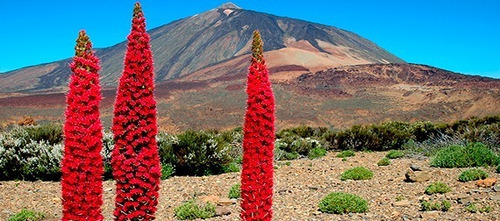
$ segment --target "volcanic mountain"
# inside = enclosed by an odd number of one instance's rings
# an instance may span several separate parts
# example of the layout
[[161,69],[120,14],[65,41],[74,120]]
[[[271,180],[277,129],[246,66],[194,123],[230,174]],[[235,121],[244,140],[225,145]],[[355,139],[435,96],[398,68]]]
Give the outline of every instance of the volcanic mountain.
[[[226,3],[215,9],[167,24],[148,31],[151,37],[151,45],[154,54],[156,78],[158,82],[176,79],[187,76],[202,69],[235,59],[242,58],[246,61],[250,51],[252,31],[256,30],[260,31],[265,43],[264,48],[267,52],[268,62],[271,68],[277,68],[282,71],[289,70],[317,71],[322,69],[344,65],[376,63],[398,63],[403,61],[370,41],[351,32],[324,25],[242,9],[231,3]],[[70,58],[59,61],[25,68],[6,73],[0,76],[0,91],[6,92],[27,91],[35,91],[66,87],[69,77],[70,71],[68,66]],[[126,48],[126,41],[107,48],[97,49],[97,54],[101,60],[101,81],[104,86],[116,86],[118,77],[122,74],[123,59]]]
[[[250,62],[251,32],[260,29],[264,42],[265,57],[269,71],[276,102],[276,125],[278,129],[302,124],[340,128],[344,128],[356,124],[375,123],[391,120],[413,121],[424,120],[447,122],[468,117],[500,114],[500,80],[485,77],[464,75],[424,65],[408,64],[375,44],[351,32],[319,24],[242,9],[229,3],[212,10],[149,30],[154,55],[157,86],[155,91],[160,129],[175,133],[188,129],[228,129],[242,125],[246,101],[245,87],[247,70]],[[16,121],[22,116],[31,115],[38,121],[62,121],[64,117],[66,87],[70,72],[68,65],[70,58],[59,61],[20,69],[0,75],[0,112],[0,125]],[[108,48],[98,49],[97,53],[101,61],[101,81],[104,86],[101,113],[105,127],[110,125],[117,81],[121,74],[126,41]]]

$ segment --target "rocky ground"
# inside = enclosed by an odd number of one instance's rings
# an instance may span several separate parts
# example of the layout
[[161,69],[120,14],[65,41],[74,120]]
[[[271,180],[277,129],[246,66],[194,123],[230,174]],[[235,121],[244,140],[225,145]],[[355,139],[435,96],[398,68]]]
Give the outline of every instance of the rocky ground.
[[[500,186],[488,187],[477,187],[475,182],[461,183],[457,179],[462,169],[450,169],[432,168],[428,166],[429,159],[410,159],[406,158],[393,160],[391,165],[381,168],[376,164],[387,152],[359,153],[345,161],[335,157],[335,153],[331,152],[325,157],[313,160],[305,159],[295,160],[289,165],[278,161],[275,172],[274,220],[439,220],[500,220]],[[238,220],[238,201],[225,199],[231,186],[239,182],[239,172],[214,176],[198,177],[173,177],[161,183],[161,196],[156,220],[176,220],[174,216],[174,208],[195,196],[199,199],[213,200],[225,205],[218,208],[219,212],[231,214],[215,217],[210,220]],[[57,220],[61,215],[60,184],[56,182],[37,182],[9,181],[0,183],[0,219],[5,220],[12,214],[26,208],[46,213],[50,220]],[[317,205],[324,196],[337,191],[342,191],[357,194],[368,201],[369,209],[368,213],[339,215],[320,213]],[[374,179],[363,181],[342,181],[338,178],[342,172],[356,166],[365,166],[374,172]],[[420,200],[436,200],[447,199],[453,204],[449,212],[436,211],[430,212],[421,211]],[[112,220],[114,185],[112,181],[105,181],[104,186],[104,201],[103,212],[106,220]],[[436,181],[444,182],[453,189],[450,193],[429,196],[424,193],[425,187]],[[405,182],[405,175],[412,164],[424,170],[415,172],[412,176],[428,175],[429,180],[420,182]],[[490,206],[494,211],[487,213],[473,213],[465,211],[465,204],[472,202],[479,206]],[[499,180],[500,174],[494,173],[494,168],[486,168],[490,176]]]

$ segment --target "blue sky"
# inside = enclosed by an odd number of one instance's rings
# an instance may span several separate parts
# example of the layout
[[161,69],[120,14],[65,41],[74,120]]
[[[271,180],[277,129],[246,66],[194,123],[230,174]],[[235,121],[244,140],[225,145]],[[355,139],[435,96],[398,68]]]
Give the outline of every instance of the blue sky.
[[[372,41],[408,62],[426,64],[457,72],[500,78],[500,1],[495,0],[485,1],[480,0],[474,1],[422,0],[416,1],[388,0],[384,1],[362,0],[341,1],[335,0],[313,0],[303,1],[293,0],[283,1],[279,0],[267,1],[262,0],[246,1],[233,0],[232,2],[245,9],[253,10],[325,24],[352,31]],[[135,1],[125,0],[46,1],[32,0],[2,0],[2,22],[0,22],[0,73],[23,67],[72,57],[76,37],[79,29],[86,29],[95,47],[107,47],[125,40],[129,31],[132,8]],[[173,1],[143,0],[142,3],[149,29],[214,8],[228,1],[221,0]]]

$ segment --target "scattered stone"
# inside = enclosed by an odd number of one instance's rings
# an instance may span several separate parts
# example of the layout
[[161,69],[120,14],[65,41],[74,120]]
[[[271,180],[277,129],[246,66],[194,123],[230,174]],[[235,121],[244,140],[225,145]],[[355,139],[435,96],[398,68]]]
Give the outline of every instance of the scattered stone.
[[422,171],[421,167],[420,166],[415,164],[411,164],[410,166],[411,170],[416,171]]
[[421,218],[426,219],[435,219],[439,217],[439,211],[427,211],[429,212],[424,212],[421,214]]
[[424,182],[430,180],[431,176],[428,172],[423,171],[415,172],[411,170],[408,170],[405,175],[406,178],[405,181],[410,182]]
[[231,211],[226,207],[217,207],[216,210],[216,216],[221,216],[230,215],[231,213]]
[[208,202],[213,204],[217,204],[219,200],[219,197],[214,195],[210,195],[206,196],[202,198],[201,199],[202,202],[206,203]]
[[457,203],[461,204],[465,204],[466,205],[472,202],[472,197],[468,196],[461,196],[463,197],[459,197],[457,200]]
[[236,204],[236,200],[231,199],[224,197],[225,198],[221,198],[219,199],[217,204],[223,206],[228,206],[234,204]]
[[496,192],[500,192],[500,185],[497,185],[493,187],[493,190]]
[[478,187],[482,187],[487,188],[494,186],[496,184],[497,180],[496,178],[485,178],[487,179],[479,180],[478,180],[476,184]]
[[392,204],[394,207],[407,207],[411,205],[410,201],[406,200],[403,200],[395,202]]
[[114,189],[112,188],[106,188],[105,190],[106,192],[110,192]]

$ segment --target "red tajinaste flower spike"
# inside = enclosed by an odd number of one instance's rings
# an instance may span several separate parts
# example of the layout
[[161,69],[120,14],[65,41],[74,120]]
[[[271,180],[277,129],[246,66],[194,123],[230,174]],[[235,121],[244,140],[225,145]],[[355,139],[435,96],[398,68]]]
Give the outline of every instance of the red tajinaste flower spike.
[[[158,203],[161,170],[157,144],[155,138],[157,133],[156,112],[156,102],[154,98],[154,81],[152,53],[149,43],[150,38],[146,32],[144,15],[140,4],[136,3],[134,8],[131,33],[126,37],[129,41],[125,58],[123,74],[119,84],[115,104],[112,130],[114,134],[115,145],[112,154],[113,175],[116,181],[116,194],[114,215],[116,220],[151,220],[155,218],[156,207]],[[149,157],[141,157],[146,154]]]
[[243,154],[243,161],[241,179],[241,212],[240,216],[242,220],[272,220],[273,176],[273,156],[275,135],[274,130],[274,98],[263,55],[263,45],[259,31],[253,32],[252,57],[251,64],[249,68],[247,87],[247,94],[248,96],[244,127]]
[[62,177],[61,182],[62,192],[63,214],[62,220],[103,220],[103,216],[101,212],[102,198],[102,186],[103,164],[102,157],[100,153],[102,146],[102,128],[99,116],[99,104],[101,100],[101,91],[98,72],[100,68],[98,59],[92,50],[92,45],[85,31],[80,31],[75,48],[75,56],[70,66],[72,71],[67,98],[66,119],[64,127],[64,155],[62,161]]

